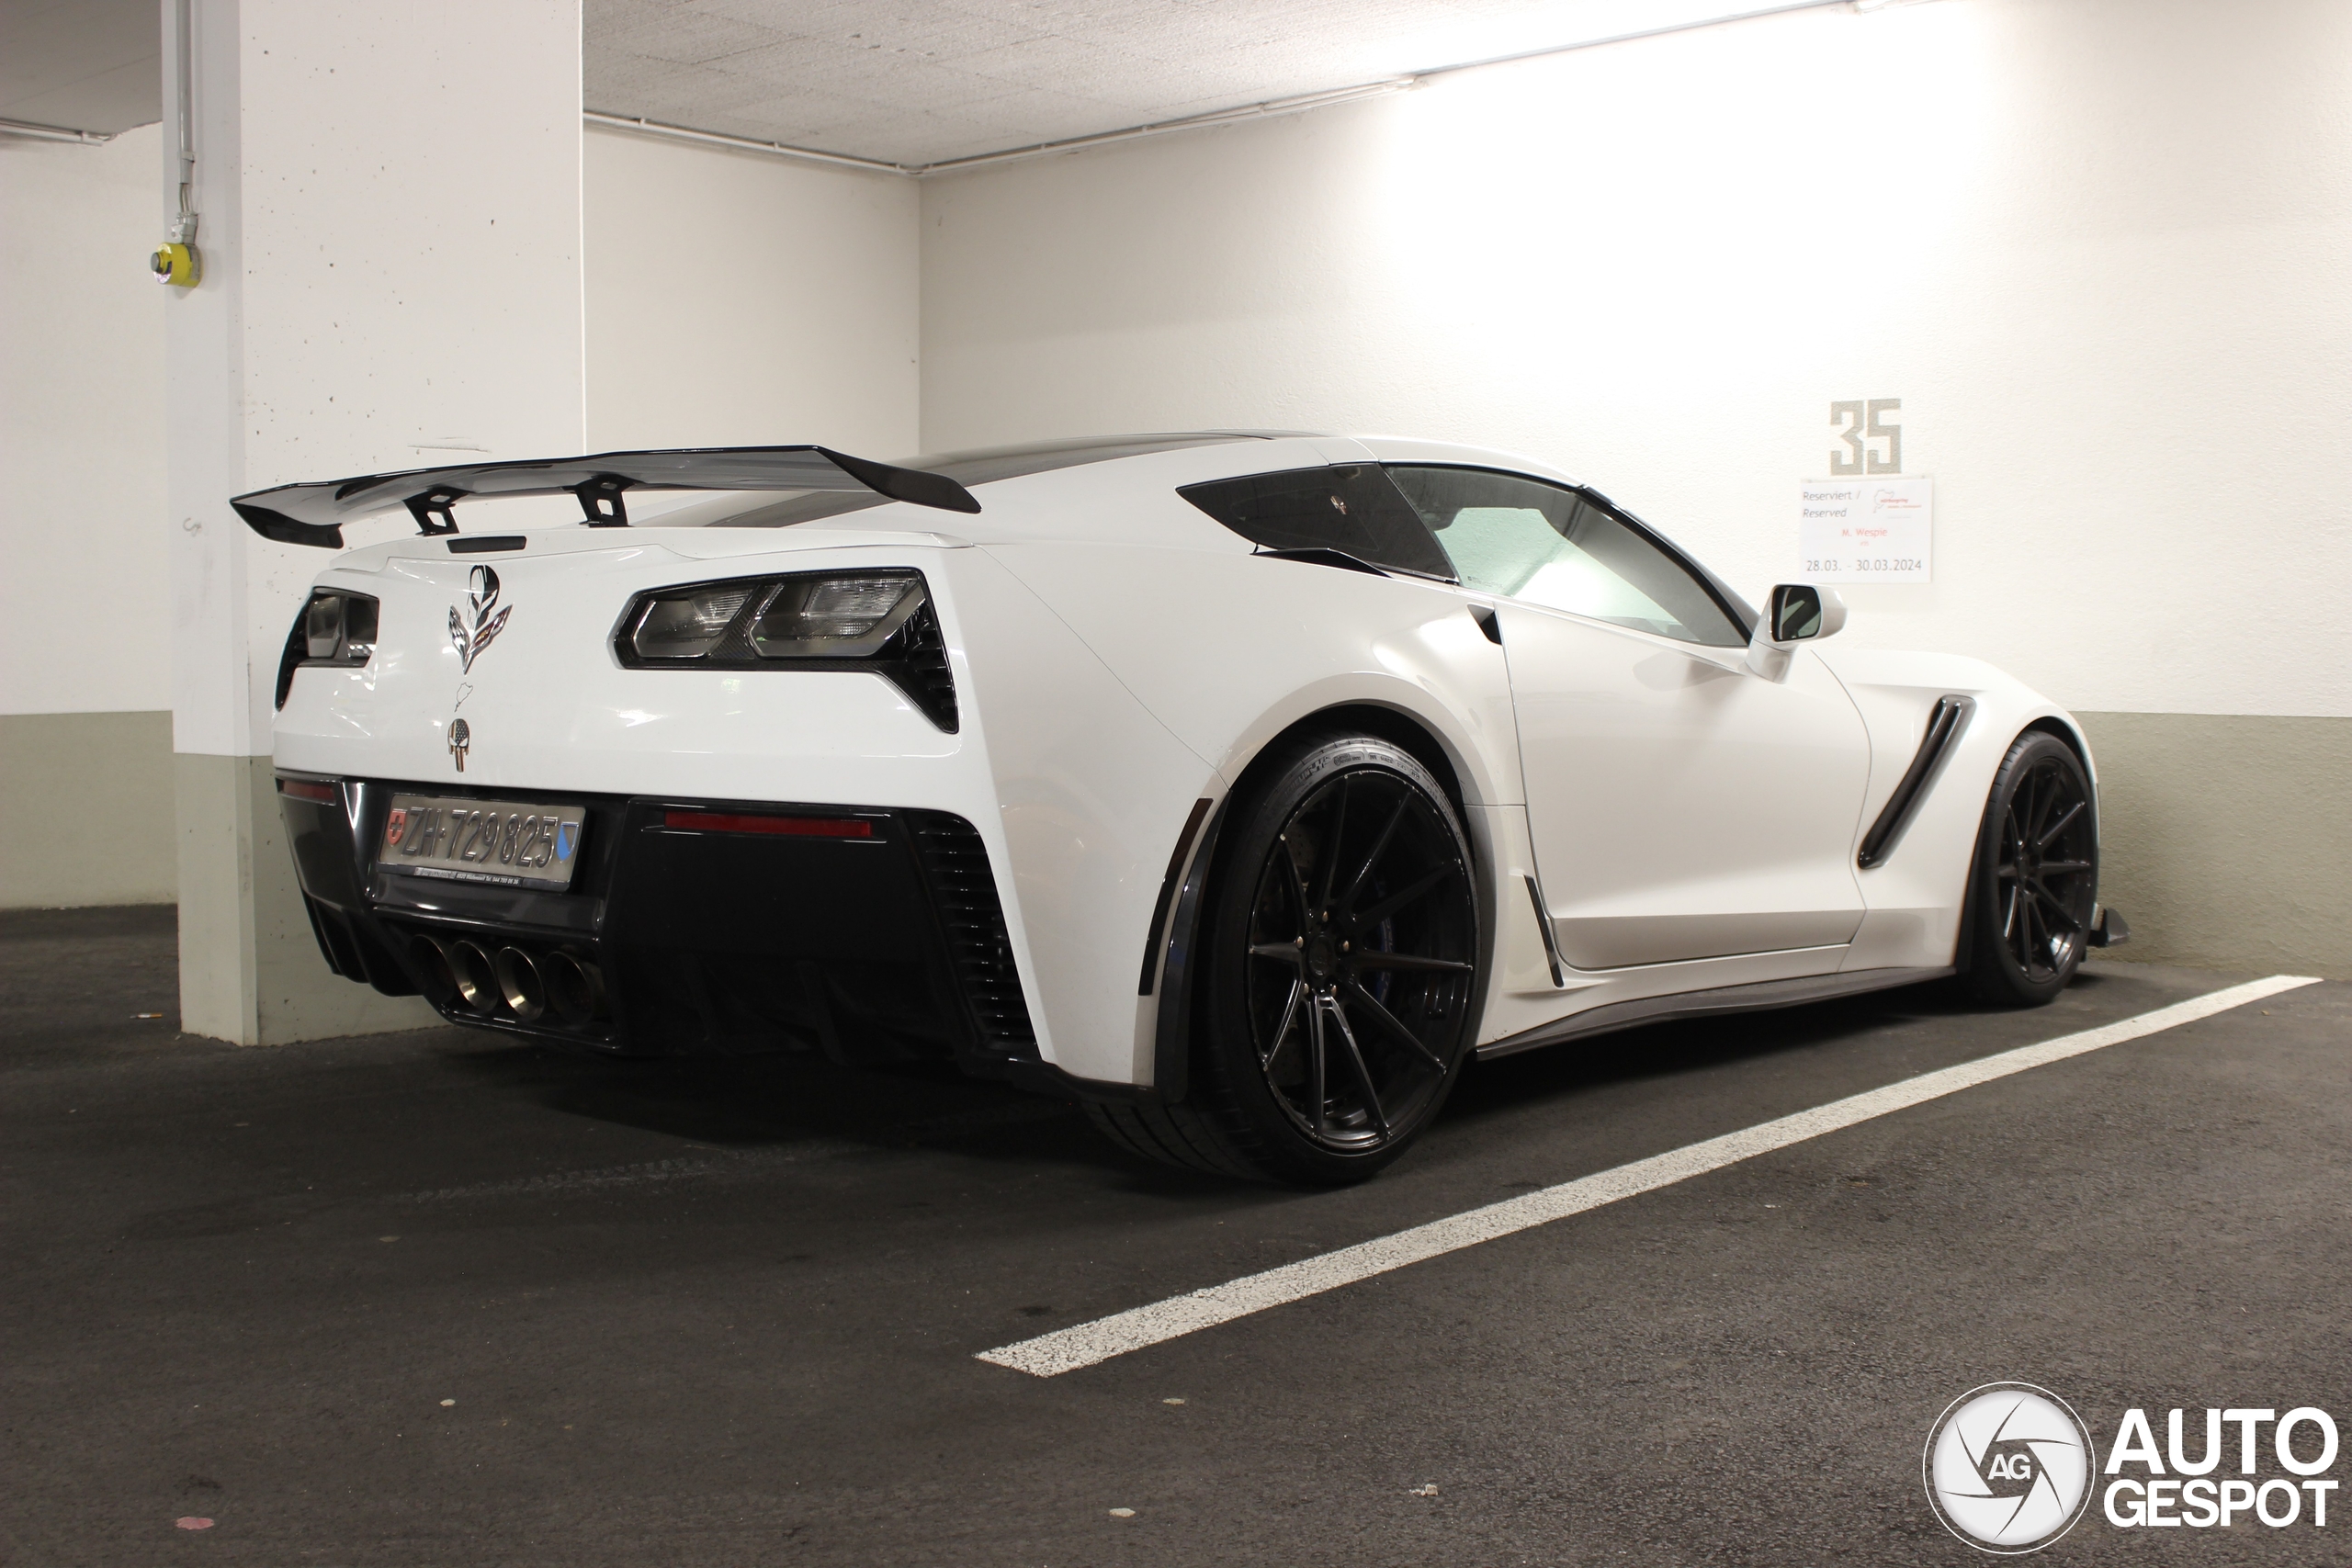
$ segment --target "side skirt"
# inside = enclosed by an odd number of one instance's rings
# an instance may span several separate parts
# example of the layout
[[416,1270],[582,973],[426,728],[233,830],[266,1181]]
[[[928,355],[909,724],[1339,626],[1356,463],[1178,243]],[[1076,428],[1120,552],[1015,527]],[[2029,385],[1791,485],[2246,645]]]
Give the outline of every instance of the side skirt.
[[1773,981],[1633,999],[1595,1008],[1476,1048],[1476,1059],[1489,1060],[1555,1043],[1672,1020],[1774,1010],[1945,978],[1955,972],[1951,965],[1929,967],[1885,967]]

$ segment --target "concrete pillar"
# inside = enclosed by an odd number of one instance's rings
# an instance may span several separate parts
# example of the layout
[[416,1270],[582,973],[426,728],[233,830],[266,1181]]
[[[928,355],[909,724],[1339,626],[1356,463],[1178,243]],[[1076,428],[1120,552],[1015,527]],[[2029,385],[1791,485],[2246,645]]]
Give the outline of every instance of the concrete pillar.
[[[173,292],[167,313],[168,489],[182,1014],[187,1031],[254,1044],[417,1026],[431,1020],[421,1001],[388,998],[329,974],[308,929],[278,820],[268,757],[276,669],[288,626],[327,553],[259,539],[233,515],[227,498],[265,485],[495,457],[577,453],[584,445],[580,0],[417,0],[392,7],[348,0],[188,0],[199,285]],[[178,208],[175,0],[162,0],[166,97],[163,148],[164,223]],[[355,545],[406,530],[405,516],[346,533]]]

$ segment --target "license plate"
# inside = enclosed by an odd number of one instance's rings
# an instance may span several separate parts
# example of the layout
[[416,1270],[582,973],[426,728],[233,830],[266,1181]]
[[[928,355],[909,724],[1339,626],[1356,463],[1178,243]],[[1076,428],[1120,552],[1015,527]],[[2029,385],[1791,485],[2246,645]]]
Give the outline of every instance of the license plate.
[[562,890],[570,886],[584,833],[584,812],[581,807],[402,794],[394,795],[376,856],[378,869],[424,877]]

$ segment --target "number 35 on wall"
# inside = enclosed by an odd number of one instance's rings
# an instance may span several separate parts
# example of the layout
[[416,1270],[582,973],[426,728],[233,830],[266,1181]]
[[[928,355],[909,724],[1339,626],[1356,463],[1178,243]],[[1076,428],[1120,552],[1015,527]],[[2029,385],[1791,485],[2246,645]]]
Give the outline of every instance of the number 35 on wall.
[[[1902,409],[1900,399],[1835,401],[1830,406],[1830,423],[1843,425],[1838,435],[1849,450],[1843,455],[1833,449],[1830,455],[1831,473],[1836,476],[1894,475],[1902,472],[1901,430],[1898,424],[1884,422],[1881,415]],[[1880,441],[1884,443],[1883,457],[1869,444]]]

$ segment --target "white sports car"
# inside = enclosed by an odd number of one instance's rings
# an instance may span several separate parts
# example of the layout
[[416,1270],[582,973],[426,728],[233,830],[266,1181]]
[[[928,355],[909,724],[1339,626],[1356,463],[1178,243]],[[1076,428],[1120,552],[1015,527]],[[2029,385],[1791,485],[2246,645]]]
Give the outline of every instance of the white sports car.
[[[322,573],[284,649],[274,739],[282,802],[318,942],[335,972],[396,995],[421,991],[450,1021],[611,1052],[818,1051],[848,1063],[937,1062],[1082,1100],[1106,1133],[1135,1152],[1224,1173],[1312,1184],[1361,1179],[1399,1155],[1437,1112],[1465,1062],[1674,1016],[1771,1008],[1957,974],[1983,999],[2045,1003],[2123,923],[2099,906],[2092,759],[2070,716],[2001,671],[1965,657],[1822,648],[1846,614],[1833,592],[1783,584],[1758,615],[1705,569],[1589,486],[1522,457],[1424,441],[1223,432],[1062,442],[876,464],[811,446],[647,452],[439,468],[256,491],[233,503],[266,536],[339,548],[343,520],[406,507],[421,536],[340,554]],[[459,533],[454,510],[470,496],[574,493],[585,526]],[[628,501],[667,489],[719,492],[629,525]]]

